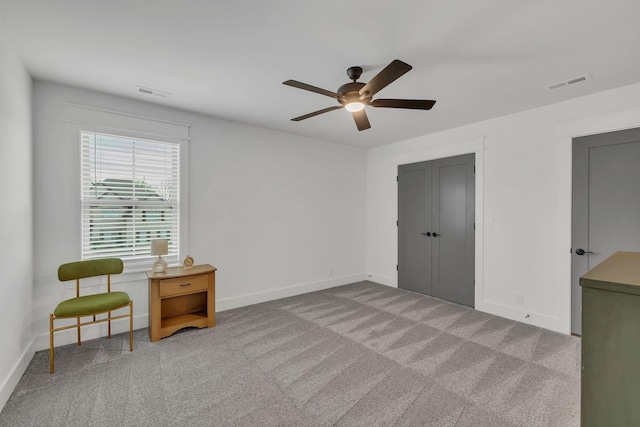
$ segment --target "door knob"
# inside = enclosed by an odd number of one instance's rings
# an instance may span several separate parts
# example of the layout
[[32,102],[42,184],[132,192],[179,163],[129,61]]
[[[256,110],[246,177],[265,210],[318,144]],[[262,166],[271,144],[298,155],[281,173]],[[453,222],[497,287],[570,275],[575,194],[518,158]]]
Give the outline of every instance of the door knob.
[[429,232],[424,233],[424,232],[420,234],[427,236],[431,236],[431,233]]
[[583,249],[579,248],[575,250],[575,253],[580,256],[584,255],[585,254],[591,254],[595,253],[590,251],[586,251]]
[[434,232],[433,235],[433,237],[437,237],[439,234],[436,232]]

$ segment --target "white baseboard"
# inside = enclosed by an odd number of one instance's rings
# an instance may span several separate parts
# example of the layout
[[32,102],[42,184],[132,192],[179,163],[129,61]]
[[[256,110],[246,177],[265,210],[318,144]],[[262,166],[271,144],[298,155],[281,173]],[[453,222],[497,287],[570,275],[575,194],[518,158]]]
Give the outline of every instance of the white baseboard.
[[[484,300],[479,302],[476,300],[475,309],[490,314],[521,322],[530,324],[547,329],[566,334],[570,334],[570,330],[566,330],[562,326],[559,318],[526,310],[508,306],[498,303]],[[377,283],[397,288],[397,281],[391,277],[379,275],[372,273],[366,273],[366,279]]]
[[345,276],[283,288],[236,297],[219,300],[216,301],[216,311],[223,311],[246,306],[269,301],[298,295],[311,292],[327,289],[352,283],[365,280],[368,280],[366,272],[353,275]]
[[[353,275],[339,277],[300,285],[220,300],[216,300],[216,308],[217,312],[287,297],[330,288],[360,281],[367,280],[365,272]],[[107,335],[107,323],[102,323],[94,325],[89,325],[82,328],[82,341],[99,338]],[[77,343],[76,329],[70,329],[55,333],[54,341],[55,347]],[[37,351],[49,349],[49,336],[48,332],[34,338],[33,348]],[[124,333],[128,331],[128,318],[113,320],[112,329],[112,334]],[[149,324],[147,313],[134,317],[134,329],[146,328]]]
[[28,366],[36,351],[34,346],[35,338],[29,344],[25,350],[20,356],[4,380],[0,384],[0,411],[3,409]]
[[[82,341],[85,341],[107,336],[107,322],[103,323],[83,326],[81,330],[82,337]],[[77,343],[77,331],[75,328],[62,331],[56,332],[54,336],[54,346],[57,347],[65,345]],[[129,331],[129,318],[112,320],[112,334],[124,333]],[[49,348],[49,333],[47,332],[34,338],[34,346],[35,351],[45,350]],[[134,330],[148,327],[148,313],[143,315],[135,316],[133,320],[134,326]]]
[[561,333],[567,334],[571,331],[566,331],[561,327],[559,318],[526,310],[527,309],[520,309],[485,300],[486,301],[476,302],[476,310],[524,323],[528,323],[540,327]]
[[[216,301],[216,308],[217,312],[287,297],[344,285],[367,279],[365,273],[339,277],[321,281],[308,283],[300,285],[231,298]],[[82,328],[82,341],[107,336],[107,323],[93,325],[89,325]],[[75,328],[55,333],[55,347],[77,343],[77,337]],[[49,349],[49,336],[48,332],[35,337],[33,346],[36,351]],[[112,324],[112,334],[124,333],[128,331],[128,319],[116,319]],[[146,328],[149,324],[148,313],[134,317],[134,329]]]
[[397,288],[397,282],[393,278],[372,273],[368,273],[365,278],[370,281],[392,287]]

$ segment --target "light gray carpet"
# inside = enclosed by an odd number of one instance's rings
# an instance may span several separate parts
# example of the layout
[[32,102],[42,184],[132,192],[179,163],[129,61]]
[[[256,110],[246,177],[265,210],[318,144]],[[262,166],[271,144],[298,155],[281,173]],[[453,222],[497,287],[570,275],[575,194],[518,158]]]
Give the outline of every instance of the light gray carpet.
[[147,329],[136,331],[134,353],[127,351],[128,334],[86,342],[80,348],[74,345],[56,348],[56,375],[48,374],[48,351],[37,353],[0,416],[1,426],[326,426],[564,426],[579,426],[580,339],[478,312],[472,309],[414,293],[365,281],[327,290],[218,313],[215,329],[188,329],[155,343],[149,342]]

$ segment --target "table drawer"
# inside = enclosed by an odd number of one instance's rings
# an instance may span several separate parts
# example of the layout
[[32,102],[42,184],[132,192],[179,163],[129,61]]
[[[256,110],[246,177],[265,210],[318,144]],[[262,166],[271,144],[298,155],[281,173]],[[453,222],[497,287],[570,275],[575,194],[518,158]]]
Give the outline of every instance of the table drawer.
[[200,275],[178,278],[161,280],[159,293],[161,298],[164,297],[171,296],[200,291],[206,291],[208,288],[208,274],[204,274]]

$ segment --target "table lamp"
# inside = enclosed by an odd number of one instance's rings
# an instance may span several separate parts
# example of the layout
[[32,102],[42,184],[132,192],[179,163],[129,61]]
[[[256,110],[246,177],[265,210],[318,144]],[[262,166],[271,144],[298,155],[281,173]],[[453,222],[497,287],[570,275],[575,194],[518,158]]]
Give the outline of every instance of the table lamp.
[[161,273],[166,271],[167,265],[166,261],[164,261],[161,255],[165,255],[168,254],[168,239],[155,239],[151,241],[151,255],[158,255],[158,259],[154,262],[152,268],[154,273]]

